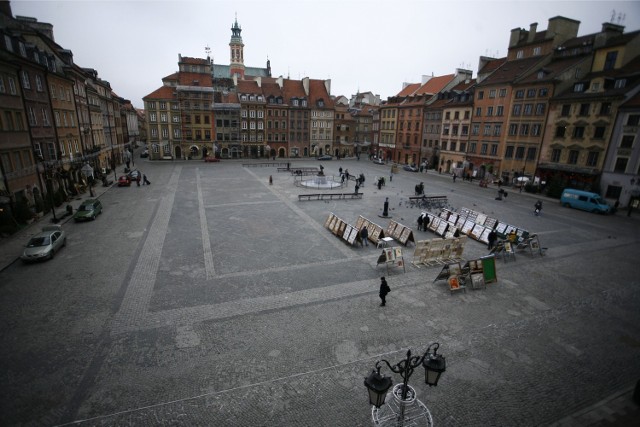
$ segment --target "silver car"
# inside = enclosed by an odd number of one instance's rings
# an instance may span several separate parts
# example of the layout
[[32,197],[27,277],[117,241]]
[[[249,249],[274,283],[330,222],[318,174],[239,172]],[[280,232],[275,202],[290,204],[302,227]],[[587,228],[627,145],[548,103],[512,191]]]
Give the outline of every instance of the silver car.
[[27,244],[21,256],[22,261],[26,262],[53,259],[56,252],[66,245],[66,234],[59,225],[50,225],[42,228],[42,231],[31,238]]

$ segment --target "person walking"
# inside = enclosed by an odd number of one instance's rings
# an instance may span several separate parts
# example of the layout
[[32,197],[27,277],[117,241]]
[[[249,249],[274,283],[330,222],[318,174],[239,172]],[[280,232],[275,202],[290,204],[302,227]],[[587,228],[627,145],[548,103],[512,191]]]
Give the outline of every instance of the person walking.
[[452,173],[452,178],[454,183],[456,182],[457,174],[456,176],[455,172]]
[[422,230],[423,224],[423,216],[422,214],[418,217],[417,222],[418,226],[417,227],[418,231],[424,231]]
[[390,292],[390,288],[387,283],[385,277],[381,277],[381,282],[380,286],[379,295],[381,302],[380,306],[385,306],[386,304],[386,295]]
[[368,230],[366,226],[365,226],[361,229],[360,233],[361,239],[362,237],[363,245],[369,246],[368,245]]
[[491,250],[495,246],[495,242],[497,238],[497,234],[495,230],[493,228],[488,235],[487,237],[488,241],[488,250]]

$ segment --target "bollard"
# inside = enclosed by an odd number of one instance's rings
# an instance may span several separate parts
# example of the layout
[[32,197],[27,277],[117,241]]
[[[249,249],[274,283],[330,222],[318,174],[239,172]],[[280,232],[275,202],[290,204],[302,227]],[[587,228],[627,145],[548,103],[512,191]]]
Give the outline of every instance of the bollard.
[[269,177],[269,184],[271,185],[273,184],[273,180],[271,174]]

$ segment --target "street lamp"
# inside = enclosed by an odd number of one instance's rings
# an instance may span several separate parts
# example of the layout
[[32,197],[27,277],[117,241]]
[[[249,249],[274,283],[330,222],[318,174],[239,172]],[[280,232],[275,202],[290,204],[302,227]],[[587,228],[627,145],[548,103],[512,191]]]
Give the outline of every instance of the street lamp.
[[[416,391],[407,384],[416,367],[422,365],[425,370],[425,383],[430,386],[437,386],[440,377],[446,369],[446,362],[444,356],[436,354],[440,343],[431,343],[423,355],[419,356],[412,356],[411,349],[407,351],[406,358],[394,365],[384,359],[377,361],[375,365],[376,369],[364,380],[364,384],[368,390],[370,404],[373,405],[372,412],[372,419],[375,426],[392,426],[401,427],[405,425],[418,426],[422,425],[433,426],[432,416],[424,403],[416,399]],[[391,378],[381,375],[380,371],[383,361],[392,372],[399,373],[403,379],[403,383],[395,385],[391,392],[387,393],[392,383]],[[384,405],[388,393],[391,401]]]

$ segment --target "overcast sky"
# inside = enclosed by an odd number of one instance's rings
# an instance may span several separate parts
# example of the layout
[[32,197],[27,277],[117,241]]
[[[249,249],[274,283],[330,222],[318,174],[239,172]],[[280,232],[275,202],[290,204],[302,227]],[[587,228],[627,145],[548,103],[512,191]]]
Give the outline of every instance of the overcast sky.
[[55,42],[74,53],[74,60],[79,66],[97,69],[100,78],[110,82],[113,90],[139,108],[143,107],[142,98],[162,85],[161,79],[177,70],[178,55],[206,58],[205,46],[209,46],[215,63],[229,65],[230,29],[236,16],[241,27],[246,66],[263,67],[270,58],[273,77],[332,79],[331,94],[350,96],[358,92],[371,91],[385,99],[400,92],[403,82],[420,82],[423,75],[442,75],[454,73],[456,68],[471,69],[476,77],[479,56],[506,56],[511,29],[529,29],[530,23],[538,23],[538,31],[546,30],[549,18],[561,16],[581,21],[578,36],[598,32],[605,21],[625,25],[625,32],[640,30],[640,1],[597,1],[377,0],[255,0],[161,1],[157,0],[117,1],[48,1],[12,0],[13,15],[28,16],[54,25]]

